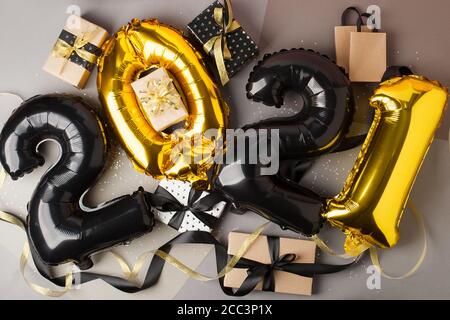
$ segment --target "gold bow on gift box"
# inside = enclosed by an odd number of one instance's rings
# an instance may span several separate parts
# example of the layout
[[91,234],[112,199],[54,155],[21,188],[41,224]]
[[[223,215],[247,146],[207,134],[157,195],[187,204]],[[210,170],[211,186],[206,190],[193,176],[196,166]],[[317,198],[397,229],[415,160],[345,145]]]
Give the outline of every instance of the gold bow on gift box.
[[214,9],[214,19],[216,23],[220,28],[220,33],[210,39],[205,43],[203,47],[205,51],[209,54],[213,52],[214,57],[222,85],[225,85],[229,80],[226,68],[224,59],[231,60],[231,54],[227,44],[226,38],[226,34],[236,30],[241,27],[239,23],[234,19],[233,15],[231,1],[227,0],[225,2],[225,9],[228,15],[228,18],[226,22],[224,20],[224,11],[222,7],[218,7]]
[[148,114],[159,115],[167,111],[166,107],[167,108],[171,108],[177,110],[179,109],[180,98],[177,91],[172,84],[172,79],[168,78],[164,78],[160,79],[152,79],[148,81],[145,90],[140,90],[139,92],[140,100],[145,110]]
[[85,32],[78,36],[75,35],[76,38],[73,45],[71,45],[67,42],[60,38],[58,38],[52,50],[52,55],[55,57],[62,58],[65,60],[59,71],[60,74],[68,62],[70,57],[74,52],[81,58],[85,60],[90,63],[95,64],[97,59],[96,55],[84,49],[84,46],[89,43],[92,39],[92,37],[96,34],[96,30],[92,30],[94,31]]

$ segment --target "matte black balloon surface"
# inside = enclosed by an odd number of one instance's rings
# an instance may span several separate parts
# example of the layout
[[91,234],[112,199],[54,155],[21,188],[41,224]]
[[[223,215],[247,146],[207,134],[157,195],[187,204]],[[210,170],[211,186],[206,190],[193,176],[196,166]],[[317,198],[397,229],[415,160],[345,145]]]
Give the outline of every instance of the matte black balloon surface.
[[14,181],[44,163],[44,159],[37,149],[40,143],[49,139],[56,141],[62,150],[58,162],[45,173],[38,184],[28,205],[28,235],[34,256],[38,256],[46,264],[55,265],[74,260],[82,268],[89,268],[92,264],[89,256],[98,251],[132,239],[150,230],[153,225],[153,216],[145,200],[144,192],[141,188],[133,194],[120,197],[87,212],[80,205],[79,200],[89,187],[93,185],[104,169],[106,154],[106,140],[102,125],[93,110],[80,99],[57,94],[36,96],[24,102],[11,116],[6,123],[0,135],[0,162]]
[[[311,191],[285,179],[282,172],[292,164],[301,171],[308,169],[308,162],[314,158],[337,148],[348,131],[353,116],[353,96],[349,81],[342,70],[329,59],[317,53],[301,49],[292,49],[266,55],[256,66],[250,75],[247,87],[247,96],[255,101],[259,101],[269,106],[281,107],[284,95],[289,90],[293,90],[301,96],[304,102],[302,110],[294,116],[282,118],[272,118],[245,126],[243,130],[254,129],[279,129],[279,156],[282,165],[278,174],[269,176],[260,174],[261,165],[249,164],[245,161],[252,152],[257,152],[255,145],[248,147],[246,155],[239,155],[236,162],[225,164],[216,182],[216,187],[224,192],[236,203],[240,206],[257,212],[282,226],[307,235],[317,233],[323,222],[319,211],[324,202],[323,198]],[[301,162],[306,163],[302,168]]]

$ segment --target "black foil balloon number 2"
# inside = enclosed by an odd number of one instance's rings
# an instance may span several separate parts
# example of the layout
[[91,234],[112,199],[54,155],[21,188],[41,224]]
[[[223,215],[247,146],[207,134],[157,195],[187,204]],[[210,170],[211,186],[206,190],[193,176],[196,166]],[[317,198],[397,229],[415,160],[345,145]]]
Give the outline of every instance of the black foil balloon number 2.
[[237,207],[254,211],[285,228],[308,235],[318,233],[324,220],[319,213],[326,199],[286,178],[284,169],[297,166],[302,172],[308,168],[307,163],[315,157],[334,151],[345,143],[347,149],[360,144],[364,139],[343,140],[351,123],[354,110],[353,96],[350,83],[344,72],[334,63],[326,57],[309,50],[291,49],[265,55],[250,74],[247,86],[247,97],[257,102],[261,102],[269,106],[282,107],[284,94],[288,91],[293,91],[300,95],[304,102],[302,110],[294,116],[281,118],[272,118],[248,125],[242,129],[264,129],[269,130],[269,141],[272,137],[270,129],[279,129],[279,158],[281,162],[280,170],[274,175],[261,175],[261,165],[246,163],[250,152],[259,152],[255,150],[259,142],[249,146],[245,155],[239,155],[235,162],[224,165],[215,182],[215,187],[225,193]]
[[89,256],[98,251],[130,240],[151,230],[154,222],[150,208],[145,200],[145,193],[141,188],[132,194],[119,197],[91,210],[85,211],[79,200],[96,181],[104,168],[106,156],[106,139],[103,127],[99,119],[92,109],[79,98],[55,94],[36,96],[24,102],[11,116],[6,123],[0,135],[0,162],[14,181],[44,163],[44,159],[39,153],[37,149],[41,142],[51,139],[59,144],[61,151],[59,160],[41,178],[28,205],[27,232],[33,257],[48,265],[56,265],[71,261],[76,263],[82,269],[86,269],[93,265]]

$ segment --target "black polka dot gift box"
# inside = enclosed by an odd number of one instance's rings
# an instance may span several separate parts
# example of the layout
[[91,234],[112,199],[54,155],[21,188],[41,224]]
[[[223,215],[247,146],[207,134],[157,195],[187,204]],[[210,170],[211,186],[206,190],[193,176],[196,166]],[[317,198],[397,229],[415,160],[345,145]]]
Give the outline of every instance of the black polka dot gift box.
[[223,86],[250,60],[258,55],[258,47],[254,41],[243,28],[238,21],[234,19],[230,0],[225,0],[225,7],[220,1],[216,1],[206,8],[204,11],[188,24],[188,28],[191,38],[203,47],[203,49],[209,55],[214,66],[213,70]]
[[224,197],[219,194],[196,190],[191,188],[191,183],[177,180],[162,179],[158,187],[152,197],[152,210],[157,220],[172,227],[180,232],[193,231],[202,231],[211,232],[217,225],[227,205]]

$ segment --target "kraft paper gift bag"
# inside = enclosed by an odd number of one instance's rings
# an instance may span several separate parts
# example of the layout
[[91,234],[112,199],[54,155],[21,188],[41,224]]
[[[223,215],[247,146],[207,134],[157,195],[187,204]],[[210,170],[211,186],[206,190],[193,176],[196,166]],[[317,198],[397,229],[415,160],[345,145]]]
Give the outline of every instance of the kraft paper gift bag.
[[386,33],[376,32],[352,32],[350,35],[350,48],[349,77],[352,82],[380,82],[386,69]]
[[[349,70],[350,43],[350,36],[352,32],[357,32],[359,28],[363,32],[369,32],[371,31],[367,26],[363,25],[362,17],[358,9],[354,7],[350,7],[345,9],[341,17],[341,26],[335,26],[335,45],[336,61],[337,65],[343,67],[348,74]],[[353,12],[356,14],[357,19],[354,25],[346,25],[346,17]]]
[[[386,33],[382,33],[375,29],[371,30],[365,25],[363,25],[363,17],[371,17],[366,13],[361,14],[357,8],[353,7],[346,8],[342,15],[341,20],[342,26],[335,26],[335,39],[336,63],[340,66],[344,68],[349,75],[351,82],[379,82],[386,68]],[[357,16],[356,25],[350,26],[345,26],[345,19],[350,12],[355,12]]]

